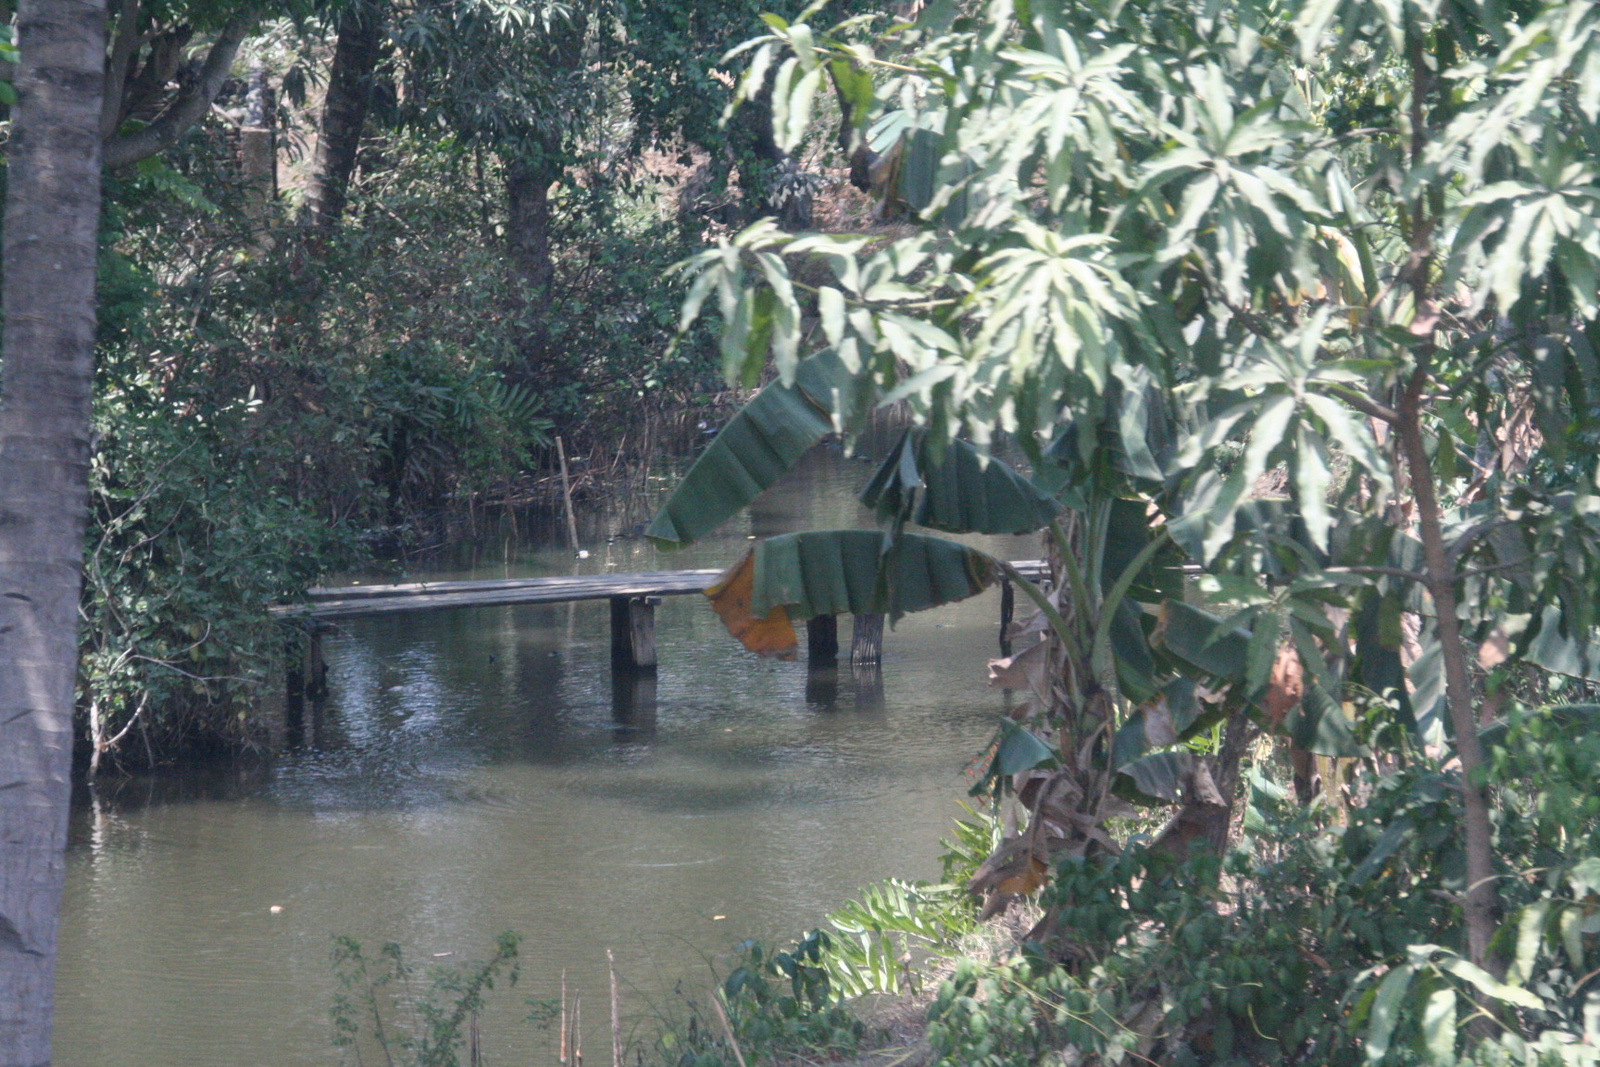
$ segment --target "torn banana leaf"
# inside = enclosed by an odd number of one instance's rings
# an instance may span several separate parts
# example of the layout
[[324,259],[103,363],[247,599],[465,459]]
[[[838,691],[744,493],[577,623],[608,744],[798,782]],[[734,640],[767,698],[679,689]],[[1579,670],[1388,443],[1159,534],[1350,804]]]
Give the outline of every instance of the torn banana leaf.
[[690,469],[644,533],[667,546],[684,545],[705,535],[737,513],[790,469],[810,449],[835,429],[834,414],[849,406],[846,398],[855,388],[853,376],[834,352],[826,349],[799,362],[792,386],[773,381],[732,417]]
[[925,431],[907,430],[888,454],[859,498],[863,504],[874,509],[881,521],[906,522],[951,533],[1024,534],[1044,528],[1060,510],[1059,505],[998,458],[984,457],[972,443],[959,440],[950,442],[940,463],[934,463],[924,448]]
[[923,610],[970,597],[997,581],[998,564],[984,553],[950,541],[925,535],[904,534],[890,542],[882,533],[870,530],[835,530],[786,534],[760,542],[705,592],[733,635],[752,651],[767,655],[792,656],[798,644],[790,619],[835,614],[900,614]]
[[1161,605],[1156,638],[1164,648],[1181,662],[1220,681],[1232,683],[1243,678],[1247,667],[1250,632],[1240,627],[1226,628],[1223,619],[1176,599],[1168,599]]

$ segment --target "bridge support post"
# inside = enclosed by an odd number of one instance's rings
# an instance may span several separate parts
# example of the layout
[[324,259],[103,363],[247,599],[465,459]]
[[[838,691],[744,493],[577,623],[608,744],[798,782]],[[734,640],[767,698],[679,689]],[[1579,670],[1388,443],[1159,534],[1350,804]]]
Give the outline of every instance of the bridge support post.
[[884,618],[883,614],[858,614],[853,617],[851,661],[852,666],[875,666],[881,664]]
[[644,596],[610,597],[611,615],[611,641],[613,666],[654,671],[657,665],[655,633],[655,608],[661,597]]
[[837,616],[832,614],[813,616],[807,622],[807,660],[813,666],[831,665],[836,662],[839,648]]
[[1010,656],[1012,647],[1010,631],[1015,609],[1015,590],[1009,578],[1001,578],[999,648],[1002,656]]
[[304,667],[304,690],[308,698],[315,702],[320,702],[325,698],[327,690],[326,682],[327,670],[323,654],[323,635],[328,626],[314,619],[310,626],[306,644]]

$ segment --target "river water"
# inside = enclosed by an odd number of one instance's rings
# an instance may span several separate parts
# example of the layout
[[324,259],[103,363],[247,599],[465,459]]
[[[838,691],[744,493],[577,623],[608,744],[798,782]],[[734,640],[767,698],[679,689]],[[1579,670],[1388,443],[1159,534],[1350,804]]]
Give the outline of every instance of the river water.
[[[331,696],[319,738],[280,757],[81,792],[73,816],[63,910],[54,1062],[59,1067],[283,1067],[337,1064],[328,1009],[335,989],[331,938],[348,934],[372,951],[392,940],[422,965],[483,958],[501,930],[521,933],[523,976],[514,990],[497,990],[482,1029],[489,1064],[554,1064],[553,1036],[525,1022],[527,1000],[557,997],[562,979],[583,1002],[588,1060],[609,1060],[608,949],[613,950],[625,1032],[639,1036],[704,993],[740,938],[792,939],[864,885],[889,877],[937,878],[939,846],[969,782],[963,772],[992,733],[1004,696],[984,686],[984,662],[996,649],[998,597],[993,593],[904,620],[886,636],[882,677],[808,673],[805,662],[762,661],[738,649],[701,597],[668,597],[657,612],[660,665],[654,688],[612,690],[607,604],[481,608],[349,621],[326,644]],[[629,535],[649,510],[639,501],[581,515],[587,561],[539,536],[496,530],[440,564],[433,577],[471,578],[726,566],[745,549],[748,537],[832,525],[870,525],[852,496],[871,468],[822,448],[714,540],[668,555]],[[1011,559],[1037,554],[1029,539],[971,539]]]

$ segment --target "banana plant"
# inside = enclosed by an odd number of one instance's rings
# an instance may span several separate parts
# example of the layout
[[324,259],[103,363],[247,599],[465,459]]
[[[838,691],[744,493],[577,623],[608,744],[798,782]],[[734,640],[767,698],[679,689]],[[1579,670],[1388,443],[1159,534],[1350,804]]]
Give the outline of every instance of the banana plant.
[[[982,789],[1015,795],[1027,812],[1026,827],[1004,839],[970,883],[991,912],[1040,887],[1060,857],[1122,848],[1107,823],[1137,803],[1177,810],[1159,845],[1180,852],[1210,820],[1229,809],[1205,749],[1231,713],[1236,751],[1248,710],[1270,707],[1271,678],[1251,686],[1251,663],[1261,658],[1249,626],[1225,621],[1184,601],[1183,553],[1154,504],[1169,435],[1147,382],[1110,407],[1096,425],[1069,427],[1027,476],[965,439],[944,441],[916,425],[902,432],[860,494],[881,526],[787,534],[758,541],[705,592],[733,635],[758,655],[793,656],[799,645],[792,619],[839,613],[903,615],[973,596],[1004,578],[1031,600],[1037,612],[1016,630],[1023,651],[990,664],[994,682],[1028,694],[999,732]],[[646,532],[666,547],[685,544],[735,515],[825,437],[844,428],[866,398],[850,392],[854,378],[836,353],[826,349],[796,362],[792,382],[773,381],[726,424],[658,513]],[[1043,532],[1052,563],[1050,580],[1035,585],[1004,560],[909,526],[955,534]],[[1111,447],[1081,447],[1080,434]]]

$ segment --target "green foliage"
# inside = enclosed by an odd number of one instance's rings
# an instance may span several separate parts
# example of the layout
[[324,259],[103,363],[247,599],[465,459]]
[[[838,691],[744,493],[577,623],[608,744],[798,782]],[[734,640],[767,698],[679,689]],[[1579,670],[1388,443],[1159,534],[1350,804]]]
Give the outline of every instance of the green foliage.
[[170,758],[185,741],[247,743],[261,736],[254,710],[291,636],[265,614],[267,603],[295,598],[326,572],[363,565],[416,539],[438,509],[505,494],[545,458],[550,431],[559,419],[570,439],[581,421],[597,436],[620,434],[643,402],[662,409],[701,399],[720,389],[700,346],[683,345],[671,359],[657,358],[677,325],[676,301],[661,277],[687,240],[648,185],[575,187],[553,197],[553,235],[560,275],[543,306],[558,355],[545,378],[524,373],[527,306],[500,249],[500,160],[436,128],[377,131],[384,163],[358,173],[344,227],[334,235],[310,237],[250,198],[222,135],[206,127],[166,155],[108,177],[102,252],[95,454],[81,703],[100,754],[131,763]]
[[[1592,636],[1596,547],[1593,301],[1583,294],[1600,250],[1591,240],[1594,118],[1588,105],[1562,95],[1595,60],[1594,9],[1561,3],[1451,17],[1433,5],[1378,10],[1359,3],[1197,6],[1177,0],[1151,5],[995,5],[953,23],[943,5],[873,36],[852,19],[833,27],[771,20],[769,35],[751,40],[742,96],[757,99],[769,68],[786,70],[775,109],[803,116],[820,85],[810,74],[838,60],[873,73],[873,104],[859,124],[903,116],[897,150],[928,134],[929,193],[912,232],[875,242],[864,235],[787,235],[761,223],[691,261],[696,290],[724,292],[726,373],[736,376],[767,352],[786,381],[798,358],[799,323],[812,304],[829,346],[882,396],[910,404],[937,451],[961,432],[981,446],[1003,429],[1033,458],[1073,456],[1066,492],[1141,494],[1157,505],[1186,554],[1220,573],[1297,581],[1295,615],[1397,591],[1375,568],[1400,569],[1379,532],[1398,457],[1372,426],[1419,418],[1423,464],[1446,500],[1444,522],[1466,628],[1479,640],[1501,626],[1514,656],[1536,662],[1542,634],[1586,644]],[[1527,468],[1500,462],[1474,476],[1465,455],[1530,416],[1542,432]],[[1349,114],[1344,91],[1415,102],[1385,112],[1391,124],[1330,133]],[[1259,522],[1256,485],[1281,469],[1287,498],[1276,515]],[[1505,577],[1528,554],[1531,583]]]
[[[1152,855],[1216,837],[1230,799],[1217,793],[1254,725],[1283,734],[1303,758],[1377,759],[1393,772],[1340,841],[1365,851],[1317,908],[1344,910],[1358,927],[1376,913],[1367,896],[1404,852],[1418,884],[1463,899],[1461,915],[1417,906],[1405,945],[1335,940],[1340,991],[1366,966],[1457,977],[1434,944],[1490,970],[1496,911],[1522,894],[1506,874],[1573,860],[1588,841],[1547,844],[1562,804],[1585,812],[1583,775],[1521,725],[1502,756],[1479,726],[1563,679],[1592,681],[1600,642],[1600,437],[1597,427],[1600,235],[1600,7],[1588,2],[1367,4],[1362,0],[1155,3],[929,5],[904,23],[821,22],[819,6],[746,43],[740,101],[771,100],[779,145],[799,144],[825,81],[855,101],[844,136],[880,151],[880,207],[904,211],[908,225],[888,233],[789,235],[764,220],[689,260],[688,318],[714,290],[723,312],[723,371],[732,382],[768,358],[788,383],[811,345],[826,345],[856,376],[857,390],[909,408],[922,438],[903,475],[884,471],[874,494],[896,521],[919,513],[891,483],[931,488],[937,460],[960,439],[982,454],[999,433],[1011,434],[1065,512],[1052,529],[1052,590],[1018,586],[1039,606],[1045,647],[1001,666],[1010,687],[1035,694],[997,745],[988,786],[1028,803],[1034,822],[998,848],[981,881],[993,904],[1037,886],[1057,858],[1102,875],[1122,849],[1106,832],[1113,792],[1185,805]],[[1490,773],[1495,759],[1549,764],[1550,791],[1515,776],[1495,812]],[[1331,1008],[1288,1037],[1262,1027],[1288,1056],[1322,1056]],[[1108,536],[1120,506],[1155,528],[1118,557]],[[1182,1028],[1206,995],[1168,991],[1153,1002]],[[1201,574],[1191,590],[1150,594],[1182,562]],[[1268,882],[1273,907],[1307,899],[1296,881]],[[1075,904],[1046,917],[1072,951]],[[1218,1039],[1228,1050],[1252,1045],[1241,1016]],[[1141,1016],[1146,1001],[1126,991],[1117,1019]],[[1143,897],[1127,911],[1143,923],[1164,901]],[[1282,930],[1326,928],[1308,912]],[[1236,922],[1257,922],[1254,906],[1237,905]],[[1114,938],[1087,955],[1123,954]],[[1274,944],[1266,926],[1238,936]]]
[[[1444,1065],[1532,1064],[1588,1067],[1600,1061],[1600,994],[1593,989],[1595,953],[1593,945],[1600,926],[1595,917],[1600,887],[1600,857],[1590,856],[1576,863],[1537,872],[1540,889],[1537,899],[1516,911],[1501,927],[1496,939],[1509,964],[1503,981],[1454,952],[1433,944],[1408,945],[1403,961],[1364,973],[1358,981],[1351,1020],[1362,1036],[1367,1064],[1404,1061]],[[1474,1025],[1489,1032],[1479,1041],[1463,1041]]]
[[[325,572],[370,558],[361,540],[374,528],[404,527],[422,508],[498,487],[530,463],[548,425],[536,394],[500,376],[508,339],[493,327],[494,288],[475,284],[493,261],[439,233],[428,276],[388,251],[417,237],[387,213],[351,230],[315,259],[288,233],[265,245],[214,147],[201,138],[174,166],[144,166],[108,187],[92,488],[85,605],[83,699],[95,748],[144,759],[169,753],[184,741],[248,742],[258,737],[251,713],[263,685],[271,683],[288,634],[265,614],[267,603],[296,596]],[[422,224],[424,201],[439,227],[473,217],[471,199],[436,197],[435,188],[460,161],[420,154],[410,184],[396,183],[383,207]],[[195,217],[186,189],[206,189],[212,208]]]
[[793,384],[770,383],[724,425],[706,451],[701,454],[647,528],[647,536],[672,546],[688,543],[715,529],[772,485],[813,446],[834,430],[833,410],[837,394],[848,380],[848,372],[831,353],[823,350],[800,364]]
[[1072,1021],[1073,983],[1064,971],[1037,960],[1026,959],[986,967],[971,960],[960,960],[952,977],[941,986],[929,1011],[928,1037],[938,1065],[983,1067],[1020,1067],[1040,1063],[1055,1055],[1060,1046],[1063,1027]]
[[827,960],[833,944],[829,934],[815,929],[788,949],[775,952],[755,940],[740,944],[740,959],[725,979],[709,993],[715,1002],[702,1009],[694,999],[689,999],[690,1016],[682,1026],[668,1026],[656,1038],[656,1057],[672,1067],[734,1067],[737,1063],[753,1064],[794,1052],[832,1057],[858,1050],[869,1036],[865,1025],[838,1002]]
[[424,974],[407,961],[399,944],[386,943],[375,957],[367,955],[358,942],[348,937],[334,938],[333,961],[339,990],[332,1001],[331,1016],[342,1063],[363,1063],[362,1049],[397,1067],[462,1067],[464,1053],[467,1067],[478,1067],[482,1063],[477,1020],[498,980],[515,987],[519,974],[518,935],[503,932],[487,960],[448,967],[430,967]]
[[182,391],[155,379],[148,369],[109,359],[101,363],[102,381],[95,422],[99,436],[91,468],[92,522],[86,554],[80,675],[92,741],[103,753],[115,751],[129,727],[137,725],[142,745],[127,744],[136,759],[192,741],[254,739],[248,710],[261,688],[282,684],[271,672],[289,635],[263,611],[265,604],[296,595],[327,569],[362,557],[352,529],[330,526],[279,489],[265,489],[251,474],[248,429],[258,416],[252,403],[215,411],[204,421],[174,417],[173,405]]
[[930,1036],[943,1064],[1019,1065],[1049,1062],[1066,1047],[1094,1062],[1134,1062],[1146,1057],[1162,1064],[1592,1064],[1596,1006],[1594,961],[1600,903],[1593,806],[1576,800],[1594,795],[1595,762],[1584,757],[1594,731],[1573,728],[1587,709],[1517,709],[1492,744],[1495,781],[1505,802],[1498,820],[1497,853],[1504,862],[1507,912],[1494,941],[1506,969],[1499,979],[1465,959],[1453,917],[1465,880],[1464,848],[1457,832],[1455,773],[1422,760],[1380,775],[1369,768],[1348,784],[1359,801],[1342,811],[1329,802],[1300,806],[1258,766],[1250,775],[1243,841],[1224,862],[1205,854],[1181,863],[1136,844],[1117,857],[1064,860],[1040,903],[1060,916],[1065,953],[1056,961],[1034,952],[992,967],[965,960],[940,990],[930,1015]]
[[892,879],[861,891],[860,899],[850,901],[830,914],[827,920],[834,931],[825,960],[834,986],[842,997],[854,998],[872,994],[922,993],[922,962],[912,953],[950,956],[961,937],[977,926],[971,899],[959,882],[940,885],[914,884]]

